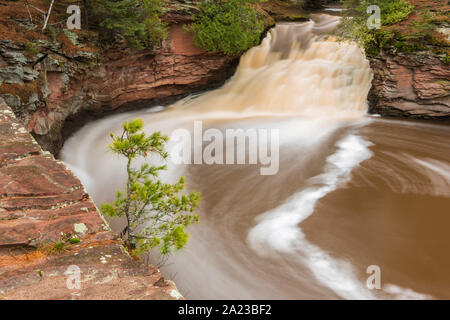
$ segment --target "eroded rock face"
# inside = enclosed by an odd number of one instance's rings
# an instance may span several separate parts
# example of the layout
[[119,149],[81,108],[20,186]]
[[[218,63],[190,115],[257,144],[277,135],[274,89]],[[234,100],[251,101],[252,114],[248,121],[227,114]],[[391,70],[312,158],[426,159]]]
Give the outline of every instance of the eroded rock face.
[[111,50],[105,53],[106,62],[82,75],[67,81],[67,73],[47,70],[47,80],[50,93],[47,102],[47,107],[32,113],[26,120],[26,127],[36,138],[42,146],[53,153],[57,152],[62,145],[63,139],[61,132],[64,122],[67,118],[78,114],[78,123],[85,123],[83,112],[100,116],[119,109],[123,111],[136,109],[140,107],[166,103],[196,91],[205,89],[223,82],[233,73],[237,64],[237,58],[205,53],[194,45],[189,37],[185,34],[181,35],[182,31],[180,25],[173,25],[169,37],[159,49],[153,52],[138,52],[128,49],[121,49]]
[[[0,299],[182,299],[173,282],[164,280],[158,269],[130,257],[102,218],[80,182],[64,164],[56,160],[49,152],[44,152],[23,126],[1,97],[0,100],[0,274]],[[50,250],[55,243],[69,237],[77,237],[81,242],[72,245],[67,242],[57,253]],[[68,286],[67,281],[75,269],[79,271],[80,279],[79,286]]]
[[384,52],[377,58],[371,60],[371,66],[374,73],[374,78],[371,91],[369,95],[369,112],[389,116],[398,116],[423,119],[437,119],[446,120],[450,119],[450,66],[428,53],[420,54],[412,54],[396,53],[395,55]]
[[[77,36],[74,32],[62,43],[40,40],[37,45],[38,54],[29,56],[25,45],[9,40],[0,40],[0,94],[44,149],[56,154],[62,146],[64,138],[62,132],[68,118],[71,127],[78,127],[91,119],[116,111],[125,111],[158,104],[166,104],[189,94],[221,84],[234,73],[239,58],[216,54],[207,53],[195,46],[190,35],[181,30],[188,17],[173,15],[168,39],[163,42],[162,46],[153,50],[139,51],[122,47],[112,48],[105,52],[85,47],[77,41]],[[68,38],[75,42],[68,45]],[[70,133],[70,127],[65,133]]]

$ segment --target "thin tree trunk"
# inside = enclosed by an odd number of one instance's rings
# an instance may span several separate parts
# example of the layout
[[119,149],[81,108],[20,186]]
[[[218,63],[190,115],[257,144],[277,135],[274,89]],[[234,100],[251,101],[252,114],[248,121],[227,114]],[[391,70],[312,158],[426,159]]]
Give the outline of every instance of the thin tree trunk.
[[43,32],[46,28],[49,20],[49,18],[51,14],[52,8],[55,0],[52,0],[47,14],[46,13],[46,18],[42,30]]
[[84,18],[85,28],[88,29],[89,29],[88,13],[87,2],[89,0],[83,0]]
[[30,18],[30,22],[33,23],[33,21],[32,16],[30,11],[29,6],[28,0],[25,0],[26,5],[28,13]]
[[127,177],[128,175],[127,182],[127,201],[124,209],[127,221],[127,225],[126,229],[128,232],[128,239],[133,236],[132,235],[130,225],[131,224],[130,217],[130,213],[129,213],[131,201],[131,193],[130,189],[131,187],[130,174],[131,164],[131,160],[132,159],[128,158],[127,167]]

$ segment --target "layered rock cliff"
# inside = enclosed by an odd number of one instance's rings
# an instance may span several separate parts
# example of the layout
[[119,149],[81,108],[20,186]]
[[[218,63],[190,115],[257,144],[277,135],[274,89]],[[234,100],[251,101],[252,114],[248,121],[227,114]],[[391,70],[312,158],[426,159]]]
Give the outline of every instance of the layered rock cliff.
[[[0,42],[0,94],[43,148],[55,154],[61,147],[64,139],[73,127],[77,127],[96,117],[118,110],[130,110],[158,103],[166,103],[182,96],[220,84],[233,74],[239,58],[217,54],[208,54],[194,45],[191,36],[182,30],[182,24],[190,21],[190,15],[186,14],[185,7],[175,9],[168,17],[170,25],[169,36],[160,47],[145,51],[137,51],[120,45],[103,51],[89,43],[89,33],[65,31],[53,39],[39,35],[37,40],[15,39],[6,35]],[[10,22],[18,28],[27,27],[21,19]],[[20,4],[15,4],[20,10]]]
[[450,120],[450,65],[443,62],[442,60],[428,52],[422,53],[410,54],[398,52],[394,54],[387,52],[383,52],[376,58],[371,59],[371,67],[374,73],[374,77],[372,89],[369,95],[369,112],[379,114],[386,116],[397,116],[410,118]]
[[446,1],[432,0],[407,0],[413,7],[412,12],[404,20],[380,30],[386,35],[390,34],[391,38],[376,57],[370,58],[374,76],[372,87],[369,97],[369,112],[388,116],[438,120],[450,120],[450,66],[449,62],[450,50],[450,38],[449,17],[450,7]]
[[[181,25],[176,24],[171,26],[170,36],[161,47],[149,52],[138,52],[128,49],[112,49],[104,53],[103,62],[83,73],[72,73],[70,67],[61,69],[54,64],[45,66],[47,87],[49,91],[46,101],[46,107],[22,116],[27,128],[44,148],[56,154],[65,139],[61,133],[67,119],[74,126],[86,123],[90,117],[104,115],[113,111],[130,110],[158,103],[164,104],[185,95],[217,85],[221,83],[231,76],[237,63],[237,58],[205,53],[194,46],[190,40],[183,33]],[[66,128],[65,134],[70,134],[70,128]]]

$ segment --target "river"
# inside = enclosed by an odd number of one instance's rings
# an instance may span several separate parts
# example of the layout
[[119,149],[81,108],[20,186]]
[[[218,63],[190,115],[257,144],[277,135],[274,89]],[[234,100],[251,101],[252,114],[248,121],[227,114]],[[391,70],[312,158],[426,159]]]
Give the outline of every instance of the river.
[[[88,124],[67,140],[60,157],[78,175],[97,204],[112,200],[116,190],[123,188],[125,179],[124,162],[108,152],[109,131],[119,133],[123,120],[139,117],[144,120],[147,134],[159,129],[168,135],[181,128],[193,133],[197,121],[204,130],[214,128],[218,133],[233,129],[257,129],[261,132],[277,131],[279,145],[278,156],[271,159],[277,162],[275,174],[261,175],[261,164],[176,164],[169,160],[169,168],[162,178],[173,183],[181,174],[186,177],[188,189],[201,192],[203,198],[199,211],[201,223],[191,228],[191,238],[187,247],[172,257],[161,269],[166,278],[173,279],[184,296],[191,299],[431,299],[450,298],[450,233],[448,229],[450,225],[450,127],[427,122],[385,119],[367,114],[367,96],[371,86],[372,74],[366,57],[355,44],[340,42],[327,35],[339,22],[339,17],[316,15],[312,21],[301,23],[281,23],[271,30],[259,46],[251,49],[242,57],[235,75],[220,88],[189,97],[168,107],[155,107],[108,117]],[[366,282],[374,265],[381,273],[381,288],[369,289]],[[240,146],[248,159],[254,150],[248,147],[249,142]],[[173,155],[176,145],[173,140],[168,146]],[[200,145],[193,144],[191,149],[206,147],[204,140]]]

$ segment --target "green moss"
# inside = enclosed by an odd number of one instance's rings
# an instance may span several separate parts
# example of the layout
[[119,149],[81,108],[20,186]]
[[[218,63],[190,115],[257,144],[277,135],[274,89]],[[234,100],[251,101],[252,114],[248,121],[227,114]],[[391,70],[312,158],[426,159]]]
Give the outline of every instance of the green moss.
[[403,41],[397,41],[392,45],[396,48],[403,52],[406,52],[411,53],[416,52],[423,51],[427,49],[426,47],[415,44],[408,43]]
[[47,242],[42,244],[39,249],[42,252],[48,255],[56,255],[61,254],[69,250],[73,244],[76,244],[81,242],[81,240],[76,236],[74,236],[70,234],[61,234],[61,236],[58,240],[54,241]]
[[69,239],[69,242],[72,244],[80,243],[80,239],[76,238],[77,237],[73,237]]
[[65,251],[67,251],[69,243],[62,239],[56,241],[42,245],[40,249],[41,251],[48,255],[57,255],[62,253]]
[[444,63],[449,64],[450,64],[450,56],[448,55],[447,55],[442,58],[442,59]]
[[34,55],[38,53],[39,53],[39,51],[38,44],[34,42],[30,41],[28,41],[25,45],[25,51],[30,54]]
[[[365,50],[369,56],[376,56],[383,49],[395,48],[404,52],[430,51],[436,54],[448,53],[445,49],[449,46],[448,40],[437,31],[438,27],[444,24],[447,20],[444,1],[433,0],[429,4],[424,4],[420,2],[414,2],[419,7],[414,7],[409,3],[404,0],[375,0],[371,1],[367,0],[342,0],[346,9],[340,31],[344,37],[356,40]],[[381,11],[381,29],[370,30],[366,25],[367,20],[370,16],[365,11],[369,5],[376,5],[380,7]],[[401,22],[408,18],[414,10],[415,15],[410,18],[406,24]],[[429,10],[432,5],[434,10]]]
[[[365,50],[369,56],[376,56],[380,50],[390,45],[395,42],[396,32],[386,28],[405,19],[411,14],[414,7],[408,2],[401,0],[342,0],[345,9],[343,21],[340,30],[341,35],[347,38],[356,40]],[[375,5],[379,7],[381,11],[381,29],[369,29],[367,22],[371,14],[367,13],[367,8],[371,5]]]

